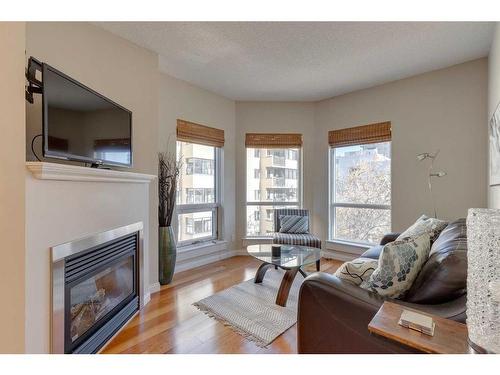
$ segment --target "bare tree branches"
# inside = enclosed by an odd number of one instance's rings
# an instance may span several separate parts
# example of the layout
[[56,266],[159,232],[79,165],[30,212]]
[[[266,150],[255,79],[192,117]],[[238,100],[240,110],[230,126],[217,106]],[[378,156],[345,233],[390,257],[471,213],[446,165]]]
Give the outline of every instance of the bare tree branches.
[[[369,161],[363,160],[355,167],[350,168],[347,174],[341,177],[336,180],[336,201],[346,203],[371,204],[390,204],[391,200],[391,187],[390,176],[380,163],[376,161]],[[390,231],[390,210],[362,208],[338,207],[336,213],[336,236],[343,239],[356,240],[373,243],[378,242],[384,234]]]

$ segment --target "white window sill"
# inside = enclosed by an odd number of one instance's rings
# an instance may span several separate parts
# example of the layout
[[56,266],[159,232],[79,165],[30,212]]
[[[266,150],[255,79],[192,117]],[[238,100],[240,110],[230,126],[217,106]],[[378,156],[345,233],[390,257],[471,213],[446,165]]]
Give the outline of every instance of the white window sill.
[[208,248],[225,246],[227,245],[227,241],[223,240],[207,240],[209,241],[204,241],[199,243],[186,245],[185,246],[181,246],[177,247],[178,253],[185,253],[197,250]]
[[326,249],[329,250],[339,251],[352,254],[358,255],[362,253],[371,247],[376,245],[356,243],[347,241],[335,240],[326,240]]

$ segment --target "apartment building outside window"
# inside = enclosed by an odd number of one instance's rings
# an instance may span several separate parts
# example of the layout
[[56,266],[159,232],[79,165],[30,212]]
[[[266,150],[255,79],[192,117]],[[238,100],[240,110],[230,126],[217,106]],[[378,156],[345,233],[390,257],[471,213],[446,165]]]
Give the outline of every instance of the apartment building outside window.
[[181,173],[177,190],[177,204],[178,244],[181,246],[207,240],[217,239],[219,201],[217,188],[218,188],[220,149],[221,148],[188,142],[177,141],[177,155],[182,164]]
[[302,172],[301,159],[302,134],[247,133],[245,138],[246,154],[246,231],[247,237],[265,236],[274,231],[274,212],[276,208],[301,208],[302,191],[301,170]]
[[[247,148],[247,155],[247,236],[262,236],[274,231],[273,213],[275,208],[283,207],[296,208],[300,207],[301,188],[300,173],[300,167],[299,149],[257,149]],[[254,173],[257,168],[260,173]]]
[[[335,147],[330,147],[330,173],[330,223],[329,238],[333,240],[364,244],[373,244],[379,242],[383,235],[391,231],[391,151],[390,128],[382,130],[389,133],[384,137],[379,136],[375,139],[382,139],[387,141],[355,144],[355,139]],[[350,135],[342,133],[336,139],[343,139]],[[358,132],[366,130],[362,128]]]
[[186,159],[186,175],[200,174],[205,175],[214,175],[214,159],[207,159],[201,158],[191,157]]

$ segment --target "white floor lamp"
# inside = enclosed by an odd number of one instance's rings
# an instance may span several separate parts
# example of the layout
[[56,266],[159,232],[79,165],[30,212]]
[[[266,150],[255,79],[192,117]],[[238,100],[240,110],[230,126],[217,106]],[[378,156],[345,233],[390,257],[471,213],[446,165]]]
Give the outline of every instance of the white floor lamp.
[[421,153],[417,155],[417,160],[422,162],[427,159],[431,160],[430,161],[428,172],[428,185],[432,204],[434,213],[434,217],[437,218],[437,212],[435,200],[432,188],[432,179],[435,177],[444,177],[447,173],[443,171],[435,172],[433,171],[434,163],[437,158],[439,154],[439,150],[434,153]]

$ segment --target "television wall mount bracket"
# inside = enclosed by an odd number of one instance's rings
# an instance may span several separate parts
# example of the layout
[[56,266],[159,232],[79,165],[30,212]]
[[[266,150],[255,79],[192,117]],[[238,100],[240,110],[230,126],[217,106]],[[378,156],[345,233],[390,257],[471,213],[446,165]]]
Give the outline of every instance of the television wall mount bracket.
[[34,99],[33,94],[43,94],[43,82],[36,78],[36,71],[42,72],[42,63],[34,57],[30,57],[28,61],[28,66],[26,70],[25,75],[27,80],[27,84],[25,88],[25,97],[28,102],[32,104],[34,103]]

